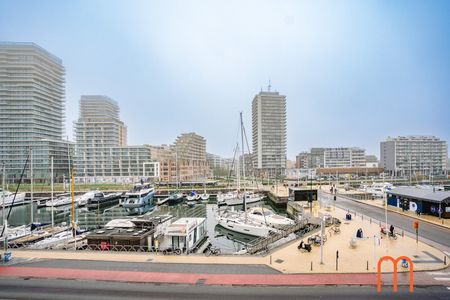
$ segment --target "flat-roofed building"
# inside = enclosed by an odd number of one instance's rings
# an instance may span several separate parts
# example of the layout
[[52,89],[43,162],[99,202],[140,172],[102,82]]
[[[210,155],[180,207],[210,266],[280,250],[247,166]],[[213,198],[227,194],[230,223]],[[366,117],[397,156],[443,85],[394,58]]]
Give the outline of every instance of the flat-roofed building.
[[447,142],[440,139],[434,136],[400,136],[395,138],[389,137],[380,143],[380,166],[383,167],[394,176],[412,176],[421,175],[425,176],[434,175],[447,175],[447,159],[448,153]]
[[80,96],[80,115],[78,120],[75,124],[76,146],[76,173],[77,177],[84,177],[101,178],[116,181],[114,178],[159,178],[159,165],[153,162],[151,156],[151,147],[147,145],[143,145],[127,146],[127,128],[123,122],[119,119],[119,107],[116,101],[106,96],[100,95]]

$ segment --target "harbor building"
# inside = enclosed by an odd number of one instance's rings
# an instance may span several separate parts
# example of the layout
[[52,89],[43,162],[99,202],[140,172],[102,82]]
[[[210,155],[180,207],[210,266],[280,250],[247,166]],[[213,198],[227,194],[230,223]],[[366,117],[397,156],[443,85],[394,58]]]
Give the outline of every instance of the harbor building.
[[256,171],[260,176],[267,177],[273,177],[285,173],[286,165],[287,148],[286,129],[286,96],[281,95],[277,92],[270,91],[270,83],[267,91],[262,91],[254,97],[252,104],[252,123],[253,153]]
[[425,189],[414,187],[397,187],[387,192],[387,201],[389,205],[399,208],[405,211],[410,211],[422,214],[430,215],[446,219],[450,218],[450,191],[437,191],[434,187],[431,189]]
[[447,158],[448,152],[447,143],[434,136],[399,136],[397,137],[389,137],[380,143],[380,167],[384,167],[386,171],[395,176],[414,176],[447,175]]
[[147,145],[127,146],[127,128],[123,122],[119,119],[119,107],[116,101],[106,96],[100,95],[89,95],[87,96],[81,96],[79,109],[80,113],[78,121],[74,123],[74,128],[76,139],[76,175],[79,181],[127,182],[131,181],[135,181],[143,177],[148,178],[159,178],[159,165],[151,160],[151,148]]
[[[65,71],[62,60],[36,44],[25,42],[0,42],[0,161],[5,163],[7,181],[18,181],[28,156],[32,151],[33,163],[33,178],[37,181],[50,181],[50,162],[52,156],[54,163],[54,176],[57,181],[62,181],[64,176],[69,176],[69,157],[73,151],[73,143],[63,140],[65,132],[64,124],[65,118]],[[30,161],[24,175],[29,181],[31,174]]]

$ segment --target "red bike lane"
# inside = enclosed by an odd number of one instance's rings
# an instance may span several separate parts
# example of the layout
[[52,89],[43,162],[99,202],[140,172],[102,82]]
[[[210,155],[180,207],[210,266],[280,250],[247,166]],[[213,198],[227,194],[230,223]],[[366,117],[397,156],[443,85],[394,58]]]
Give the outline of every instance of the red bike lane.
[[81,280],[106,281],[143,283],[159,283],[216,285],[244,285],[255,286],[259,285],[270,286],[300,286],[323,285],[377,285],[377,278],[376,274],[211,274],[189,273],[144,272],[130,271],[98,270],[73,269],[65,268],[12,267],[0,267],[0,277],[52,279]]

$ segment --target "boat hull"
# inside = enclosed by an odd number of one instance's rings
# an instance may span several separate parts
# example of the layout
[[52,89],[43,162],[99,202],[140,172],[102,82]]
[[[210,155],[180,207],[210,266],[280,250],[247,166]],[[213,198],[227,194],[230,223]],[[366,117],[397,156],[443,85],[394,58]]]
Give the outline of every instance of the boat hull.
[[223,227],[229,230],[233,231],[247,235],[258,237],[266,237],[273,231],[269,228],[261,224],[260,226],[246,223],[245,222],[235,221],[234,220],[222,217],[218,217],[218,224]]

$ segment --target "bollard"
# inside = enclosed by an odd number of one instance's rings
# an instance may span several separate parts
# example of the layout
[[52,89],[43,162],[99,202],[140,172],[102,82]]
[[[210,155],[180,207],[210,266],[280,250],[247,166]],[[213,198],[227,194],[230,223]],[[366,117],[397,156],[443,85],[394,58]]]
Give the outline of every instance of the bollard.
[[372,219],[370,217],[370,225],[372,223]]
[[366,268],[367,272],[369,269],[369,264],[367,260]]
[[311,269],[309,270],[313,271],[313,262],[311,260]]
[[270,265],[272,265],[272,255],[270,255]]
[[446,259],[447,261],[447,256],[445,254],[444,259],[444,265],[446,265],[447,264]]
[[336,271],[338,271],[338,263],[339,255],[339,251],[336,251]]
[[404,237],[404,230],[402,230],[402,237]]

